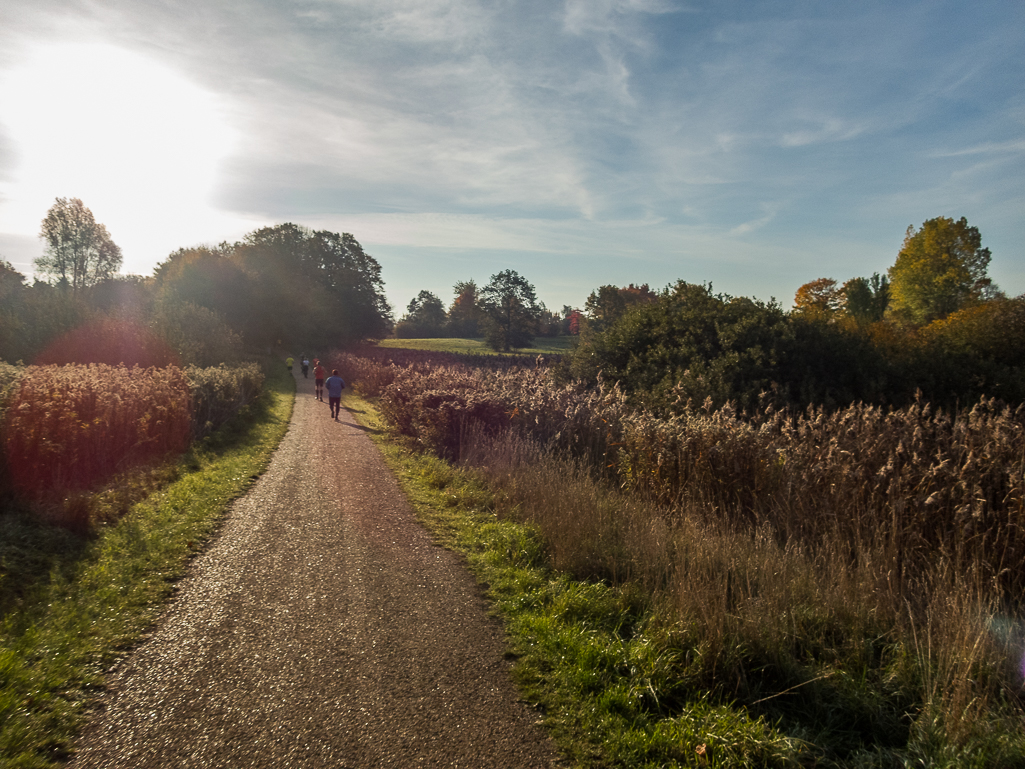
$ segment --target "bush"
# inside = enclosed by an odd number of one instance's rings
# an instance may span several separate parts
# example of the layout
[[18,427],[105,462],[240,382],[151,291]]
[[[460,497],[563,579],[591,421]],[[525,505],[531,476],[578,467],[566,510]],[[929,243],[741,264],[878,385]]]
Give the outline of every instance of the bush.
[[259,396],[265,376],[256,363],[232,366],[224,365],[204,368],[189,366],[186,371],[191,400],[191,432],[193,438],[201,438],[228,421]]
[[104,364],[110,366],[124,365],[145,368],[155,367],[160,368],[179,364],[179,356],[161,339],[142,324],[129,319],[112,317],[100,317],[65,334],[49,345],[33,362],[39,366],[75,364]]

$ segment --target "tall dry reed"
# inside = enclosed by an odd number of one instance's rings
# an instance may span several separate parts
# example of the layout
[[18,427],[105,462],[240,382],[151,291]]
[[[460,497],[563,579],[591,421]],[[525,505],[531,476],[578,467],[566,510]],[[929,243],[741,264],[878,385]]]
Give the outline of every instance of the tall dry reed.
[[463,437],[472,426],[491,433],[511,428],[584,463],[594,475],[668,509],[686,506],[711,520],[725,518],[734,526],[769,527],[779,539],[844,549],[854,559],[862,542],[872,541],[877,553],[887,553],[887,588],[898,597],[939,554],[957,564],[959,572],[993,582],[1007,596],[1017,596],[1025,586],[1025,572],[1014,567],[1025,559],[1025,407],[1012,408],[987,399],[952,416],[921,403],[896,411],[858,404],[835,412],[812,409],[802,413],[769,410],[752,416],[737,415],[729,405],[719,410],[692,409],[668,419],[630,409],[616,386],[554,385],[544,369],[529,368],[482,372],[467,366],[380,366],[354,357],[346,362],[357,388],[380,396],[381,411],[395,427],[427,449],[453,459],[461,454]]
[[71,492],[87,490],[126,470],[146,465],[183,451],[193,438],[201,437],[222,424],[259,395],[264,377],[257,364],[203,369],[191,367],[184,371],[176,367],[153,368],[73,364],[62,366],[30,366],[22,369],[5,402],[0,433],[7,467],[7,481],[19,494],[35,500],[57,500]]
[[423,448],[474,466],[500,488],[500,512],[530,521],[543,531],[553,564],[579,576],[643,585],[667,614],[667,632],[684,635],[692,651],[676,672],[682,682],[740,698],[755,710],[789,705],[837,713],[838,728],[922,746],[936,741],[954,751],[986,743],[997,713],[1018,712],[1025,634],[1020,601],[1025,575],[1019,566],[1025,556],[1025,410],[986,399],[953,415],[933,410],[926,402],[895,411],[860,405],[836,411],[737,413],[732,409],[689,409],[668,420],[630,409],[616,386],[556,385],[542,369],[479,370],[463,365],[388,364],[386,373],[372,361],[353,356],[349,376],[362,377],[391,424]]
[[189,388],[184,372],[175,367],[142,369],[98,364],[94,365],[28,366],[4,416],[3,441],[14,485],[24,495],[37,499],[58,498],[70,491],[84,490],[118,473],[185,449],[190,435]]

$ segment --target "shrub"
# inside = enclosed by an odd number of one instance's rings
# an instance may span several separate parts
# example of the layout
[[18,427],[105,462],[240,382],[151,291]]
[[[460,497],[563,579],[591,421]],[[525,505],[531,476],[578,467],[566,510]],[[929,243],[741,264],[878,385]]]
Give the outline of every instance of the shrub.
[[191,399],[191,430],[193,439],[203,437],[228,421],[259,396],[265,376],[256,363],[249,363],[233,366],[223,365],[204,368],[189,366],[186,370]]
[[78,327],[52,342],[34,361],[35,365],[96,364],[136,366],[144,368],[176,365],[179,361],[178,355],[161,339],[142,324],[129,319],[112,317],[103,317]]

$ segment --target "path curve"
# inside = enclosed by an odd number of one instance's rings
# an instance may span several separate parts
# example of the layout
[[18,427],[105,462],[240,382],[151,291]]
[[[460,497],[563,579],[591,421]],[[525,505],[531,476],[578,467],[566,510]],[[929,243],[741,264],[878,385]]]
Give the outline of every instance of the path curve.
[[510,682],[502,630],[458,556],[437,545],[419,524],[376,447],[345,409],[339,421],[330,420],[328,405],[313,398],[313,380],[300,377],[290,428],[267,470],[246,496],[234,503],[215,541],[193,563],[174,600],[152,635],[117,667],[96,716],[80,740],[72,768],[213,767],[557,767],[553,745]]

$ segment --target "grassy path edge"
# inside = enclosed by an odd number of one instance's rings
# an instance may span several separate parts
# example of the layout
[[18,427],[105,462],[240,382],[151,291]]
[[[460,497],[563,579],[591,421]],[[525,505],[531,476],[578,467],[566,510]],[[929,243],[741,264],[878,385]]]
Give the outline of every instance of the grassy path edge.
[[141,640],[165,607],[193,557],[216,532],[231,502],[244,494],[266,467],[288,428],[294,402],[295,383],[291,376],[272,367],[259,402],[244,415],[195,447],[177,464],[178,479],[138,504],[123,519],[73,548],[73,557],[52,559],[49,576],[23,598],[20,606],[0,619],[0,765],[7,767],[52,767],[69,757],[74,736],[84,723],[94,692],[103,688],[105,675],[117,658]]

